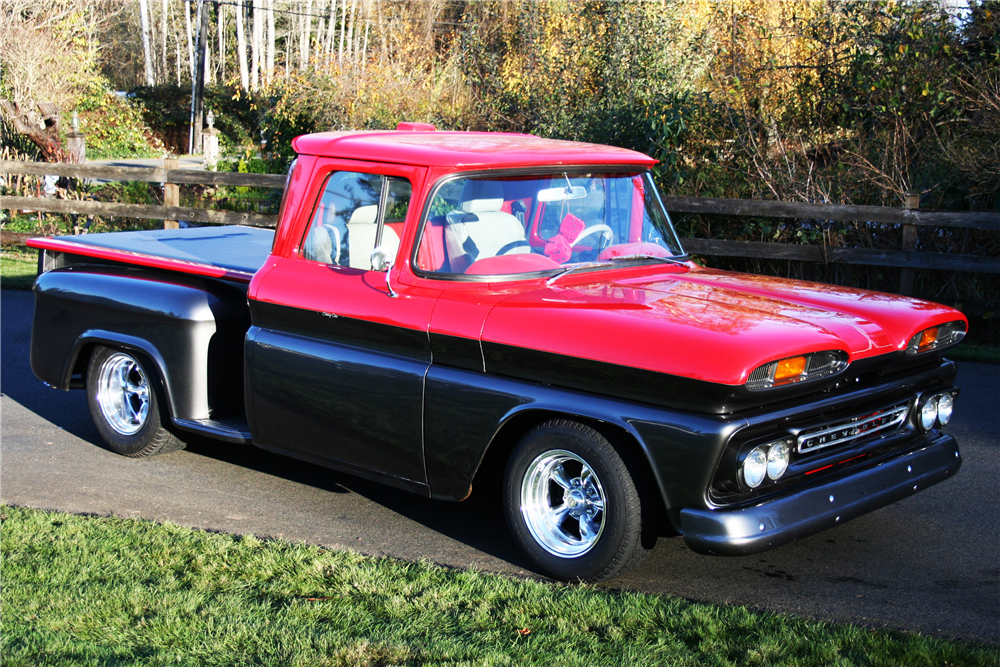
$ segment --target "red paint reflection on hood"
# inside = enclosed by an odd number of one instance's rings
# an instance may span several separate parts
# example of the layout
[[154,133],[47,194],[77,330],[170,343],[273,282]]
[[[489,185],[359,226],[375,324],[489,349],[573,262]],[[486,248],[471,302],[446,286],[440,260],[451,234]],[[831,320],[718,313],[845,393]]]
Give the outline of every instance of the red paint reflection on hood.
[[510,296],[491,311],[483,331],[483,340],[732,385],[742,384],[753,369],[776,359],[824,350],[844,350],[854,360],[903,349],[913,333],[943,322],[966,319],[957,310],[911,298],[829,285],[702,269],[613,277],[602,271],[601,282],[562,282]]

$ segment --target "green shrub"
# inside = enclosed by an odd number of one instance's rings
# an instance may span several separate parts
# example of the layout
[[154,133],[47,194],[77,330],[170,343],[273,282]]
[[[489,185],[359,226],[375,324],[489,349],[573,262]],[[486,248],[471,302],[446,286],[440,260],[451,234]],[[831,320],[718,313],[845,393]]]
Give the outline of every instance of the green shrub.
[[[80,123],[80,130],[86,137],[88,159],[101,159],[151,157],[162,157],[166,151],[164,145],[154,134],[144,120],[140,103],[127,97],[120,96],[97,84],[92,84],[81,98],[77,107]],[[64,122],[64,129],[69,124]]]

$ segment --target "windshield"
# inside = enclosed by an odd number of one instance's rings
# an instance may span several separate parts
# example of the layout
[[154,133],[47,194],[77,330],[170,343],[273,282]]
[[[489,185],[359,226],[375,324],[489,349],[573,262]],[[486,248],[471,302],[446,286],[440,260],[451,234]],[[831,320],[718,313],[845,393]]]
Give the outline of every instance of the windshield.
[[454,179],[439,185],[432,199],[417,251],[416,266],[420,271],[448,276],[515,276],[532,273],[564,271],[578,265],[598,265],[626,259],[667,261],[684,254],[651,178],[647,172],[578,174],[557,172],[526,176],[482,176]]

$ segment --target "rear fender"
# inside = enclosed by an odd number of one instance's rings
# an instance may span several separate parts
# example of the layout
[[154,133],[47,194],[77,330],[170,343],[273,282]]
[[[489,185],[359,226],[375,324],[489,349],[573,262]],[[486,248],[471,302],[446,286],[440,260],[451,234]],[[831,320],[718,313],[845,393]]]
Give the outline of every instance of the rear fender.
[[39,277],[35,286],[35,311],[32,331],[31,366],[37,377],[60,390],[76,386],[72,376],[84,367],[86,352],[96,343],[140,352],[156,365],[171,416],[182,419],[204,419],[221,414],[242,413],[242,348],[250,317],[244,294],[238,288],[210,279],[109,266],[91,266],[52,270]]

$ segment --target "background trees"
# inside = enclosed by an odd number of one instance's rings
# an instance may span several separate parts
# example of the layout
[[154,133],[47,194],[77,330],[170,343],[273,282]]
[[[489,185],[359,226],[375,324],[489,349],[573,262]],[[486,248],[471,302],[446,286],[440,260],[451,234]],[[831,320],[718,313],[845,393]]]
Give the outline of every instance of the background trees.
[[[966,11],[945,11],[953,2],[753,0],[574,1],[476,0],[4,0],[0,5],[2,38],[0,97],[10,101],[23,118],[42,101],[87,113],[129,103],[109,98],[108,91],[131,91],[132,108],[142,113],[147,125],[138,133],[157,137],[169,150],[183,151],[198,44],[204,45],[209,102],[229,143],[284,149],[293,134],[310,130],[391,127],[401,120],[423,120],[451,128],[523,131],[565,138],[611,142],[649,152],[660,159],[659,177],[668,191],[692,194],[898,205],[905,191],[916,189],[937,207],[994,208],[1000,205],[1000,54],[1000,2],[971,0]],[[208,16],[206,34],[198,36],[200,14]]]
[[[0,94],[24,114],[47,101],[66,112],[80,108],[87,120],[98,110],[129,105],[146,120],[138,135],[157,137],[169,150],[183,151],[198,44],[204,45],[209,102],[230,145],[258,145],[262,139],[280,152],[294,134],[310,130],[391,127],[400,120],[423,120],[451,128],[523,131],[565,138],[611,142],[649,152],[660,159],[659,177],[667,189],[677,193],[898,205],[905,191],[916,189],[937,207],[992,208],[1000,207],[1000,74],[1000,2],[972,0],[965,11],[944,11],[954,3],[783,0],[551,1],[497,0],[6,0],[0,4],[2,39]],[[108,97],[112,90],[130,91],[130,102]],[[208,16],[206,34],[198,36],[201,14]]]

